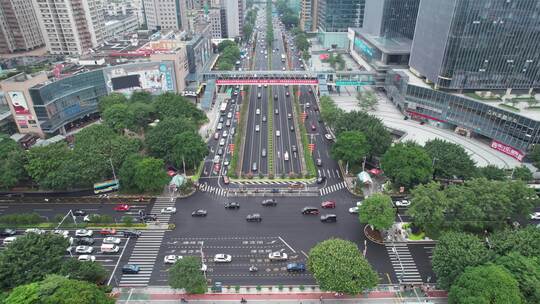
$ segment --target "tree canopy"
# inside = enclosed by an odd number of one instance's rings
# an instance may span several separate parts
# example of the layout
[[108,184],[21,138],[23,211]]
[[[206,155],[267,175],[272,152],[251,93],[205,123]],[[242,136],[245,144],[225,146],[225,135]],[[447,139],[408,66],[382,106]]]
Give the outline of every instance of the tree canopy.
[[27,152],[28,163],[25,167],[30,177],[44,189],[65,189],[73,187],[79,182],[80,173],[77,164],[74,160],[74,154],[67,146],[66,142],[63,142],[41,147],[34,147]]
[[457,280],[450,290],[448,299],[450,304],[491,303],[514,303],[516,304],[523,303],[522,296],[518,286],[518,282],[515,279],[504,267],[493,265],[485,265],[481,266],[468,268]]
[[183,162],[185,161],[186,168],[195,168],[199,163],[208,153],[208,148],[206,144],[199,134],[191,131],[187,131],[174,136],[173,141],[173,145],[171,153],[172,155],[174,164],[179,168],[183,166]]
[[416,185],[429,182],[431,180],[433,173],[432,160],[422,147],[412,142],[405,143],[398,143],[388,149],[381,159],[381,166],[385,173],[390,179],[395,186],[404,186],[408,188],[412,188]]
[[540,258],[540,230],[533,225],[530,225],[522,229],[514,230],[507,229],[497,232],[490,236],[490,243],[493,251],[499,255],[504,255],[515,252],[527,257],[535,257]]
[[419,185],[411,191],[412,198],[411,201],[411,205],[407,210],[407,214],[412,217],[415,225],[423,230],[429,237],[437,238],[445,226],[445,213],[448,207],[448,200],[444,191],[441,191],[441,184],[432,181],[431,183],[423,185]]
[[432,262],[433,270],[437,277],[437,283],[440,288],[447,289],[454,284],[455,280],[464,272],[467,267],[481,265],[489,260],[489,253],[485,243],[481,239],[474,235],[466,233],[448,232],[442,235],[433,251]]
[[159,117],[162,120],[169,118],[170,119],[174,119],[178,118],[183,119],[190,121],[197,127],[208,120],[205,113],[199,109],[191,102],[184,97],[173,93],[164,93],[154,98],[154,106]]
[[495,264],[504,267],[515,279],[518,282],[519,288],[527,303],[540,303],[540,263],[538,258],[526,257],[515,252],[512,252],[507,255],[499,257],[494,261]]
[[162,190],[167,183],[169,179],[165,170],[163,160],[150,157],[144,157],[134,154],[129,157],[121,168],[119,174],[122,181],[122,188],[129,192],[137,192],[156,193]]
[[521,180],[525,182],[529,182],[529,181],[533,180],[533,174],[529,168],[523,165],[522,166],[516,167],[513,171],[512,175],[513,179]]
[[378,102],[377,97],[373,91],[369,90],[365,90],[365,91],[358,92],[357,96],[358,104],[361,110],[362,111],[366,112],[367,111],[374,110]]
[[38,304],[42,303],[47,304],[111,304],[115,304],[115,299],[109,296],[94,284],[82,281],[73,280],[57,275],[50,275],[41,281],[19,286],[12,291],[5,301],[5,304]]
[[160,122],[154,127],[147,132],[145,140],[146,147],[148,148],[150,155],[161,158],[168,162],[174,162],[174,157],[172,153],[175,142],[175,135],[187,132],[195,133],[197,129],[193,122],[184,118],[169,118]]
[[179,260],[169,269],[169,284],[172,288],[179,289],[185,289],[186,292],[192,294],[204,294],[207,290],[207,285],[206,280],[201,270],[202,266],[200,258],[193,256],[187,256]]
[[369,149],[366,138],[365,138],[364,134],[358,131],[346,131],[339,134],[334,145],[332,145],[331,150],[331,154],[333,158],[337,160],[341,160],[345,162],[349,162],[351,165],[360,163],[365,156],[366,156]]
[[123,94],[119,93],[111,93],[111,94],[101,97],[99,101],[98,107],[100,111],[101,112],[102,112],[106,109],[115,104],[124,104],[128,102],[128,99]]
[[424,147],[430,158],[434,160],[434,177],[446,179],[468,179],[474,176],[475,170],[475,164],[469,155],[462,146],[437,138],[426,142]]
[[333,128],[334,127],[338,117],[344,113],[344,111],[339,108],[332,99],[331,97],[327,96],[321,96],[320,99],[320,114],[323,119],[327,125]]
[[0,133],[0,189],[8,189],[18,184],[19,182],[27,177],[26,171],[24,167],[27,160],[25,151],[20,147],[18,143],[11,139],[8,135]]
[[486,166],[477,168],[477,176],[479,177],[483,177],[490,180],[497,180],[501,181],[506,180],[507,176],[505,170],[494,165],[488,165]]
[[67,240],[60,236],[49,234],[37,235],[39,234],[30,233],[19,237],[0,253],[0,287],[5,288],[12,288],[16,286],[41,280],[48,274],[57,273],[61,268],[64,259],[64,255],[69,244]]
[[371,225],[374,229],[378,230],[382,230],[390,228],[394,222],[396,211],[393,207],[392,200],[390,196],[385,195],[377,193],[365,199],[362,204],[359,208],[359,216],[360,222]]
[[105,281],[108,276],[108,272],[103,265],[97,262],[81,262],[74,258],[70,258],[65,261],[62,265],[59,273],[71,279],[85,281],[97,284],[101,284]]
[[360,253],[356,244],[349,241],[338,239],[330,239],[317,244],[310,250],[308,260],[308,268],[313,274],[317,282],[322,290],[327,291],[339,292],[354,295],[362,292],[377,285],[378,281],[378,276],[364,257]]

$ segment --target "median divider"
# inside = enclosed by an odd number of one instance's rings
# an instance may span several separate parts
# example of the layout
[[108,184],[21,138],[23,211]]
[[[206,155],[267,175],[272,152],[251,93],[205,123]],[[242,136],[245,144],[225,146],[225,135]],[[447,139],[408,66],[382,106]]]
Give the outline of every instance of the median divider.
[[233,170],[229,170],[227,174],[229,177],[234,178],[241,176],[241,170],[245,141],[247,125],[247,118],[249,107],[250,99],[249,101],[250,89],[248,85],[245,95],[242,99],[240,110],[240,119],[237,125],[237,129],[235,135],[234,141],[235,145],[235,152],[233,152],[232,158],[230,163],[230,167]]
[[297,115],[296,119],[300,119],[299,120],[301,139],[301,145],[300,150],[302,148],[305,161],[307,173],[307,177],[315,177],[317,172],[313,158],[311,153],[308,148],[309,140],[307,135],[307,131],[305,125],[300,116],[301,111],[300,110],[299,98],[296,92],[297,88],[295,86],[295,92],[293,93],[294,97],[294,105]]

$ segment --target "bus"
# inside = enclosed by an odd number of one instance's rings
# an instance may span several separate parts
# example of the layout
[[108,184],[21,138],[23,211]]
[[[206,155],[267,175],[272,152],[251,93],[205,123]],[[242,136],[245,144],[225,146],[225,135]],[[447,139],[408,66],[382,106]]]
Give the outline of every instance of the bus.
[[286,58],[285,54],[281,54],[281,61],[284,62],[285,62]]
[[119,183],[118,179],[114,179],[116,180],[110,180],[99,183],[95,183],[94,186],[94,193],[97,194],[110,192],[119,190]]
[[221,113],[225,113],[227,109],[227,102],[225,101],[223,101],[220,108]]

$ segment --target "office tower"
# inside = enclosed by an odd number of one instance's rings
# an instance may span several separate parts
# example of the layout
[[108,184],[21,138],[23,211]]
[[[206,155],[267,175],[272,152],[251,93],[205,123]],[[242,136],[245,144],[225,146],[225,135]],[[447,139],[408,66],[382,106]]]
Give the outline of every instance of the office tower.
[[363,30],[367,33],[377,36],[388,38],[403,37],[412,40],[414,33],[418,11],[420,0],[365,0],[365,13],[363,23]]
[[35,12],[30,0],[2,0],[0,3],[0,53],[11,53],[17,51],[27,51],[45,45],[36,16]]
[[300,30],[308,32],[315,32],[317,29],[317,23],[318,17],[317,19],[318,0],[301,0],[300,23]]
[[[222,0],[222,8],[224,8],[225,21],[226,25],[226,37],[233,38],[242,36],[243,32],[244,14],[244,0]],[[223,19],[222,21],[222,27],[223,25]]]
[[177,0],[143,0],[144,10],[145,10],[146,22],[149,30],[167,30],[171,29],[176,30],[189,30],[188,25],[186,9],[186,2]]
[[540,46],[540,30],[538,26],[538,17],[540,13],[539,0],[430,0],[421,1],[416,26],[409,65],[412,71],[435,84],[436,88],[456,90],[507,89],[527,89],[540,87],[540,64],[538,53]]
[[347,32],[348,28],[351,27],[355,28],[362,27],[364,12],[365,0],[318,0],[317,9],[317,27],[324,32]]
[[48,51],[52,54],[79,55],[89,52],[89,50],[103,43],[104,31],[104,14],[101,0],[33,0],[34,6]]

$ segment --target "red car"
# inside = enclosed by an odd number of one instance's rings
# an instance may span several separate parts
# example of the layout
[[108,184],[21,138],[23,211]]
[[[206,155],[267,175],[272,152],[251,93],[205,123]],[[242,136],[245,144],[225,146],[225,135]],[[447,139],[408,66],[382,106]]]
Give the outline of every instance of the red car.
[[324,201],[326,202],[322,202],[321,205],[322,208],[334,208],[336,207],[336,203],[332,201]]
[[113,228],[104,228],[100,230],[99,234],[102,235],[114,235],[116,234],[116,230]]
[[113,210],[118,211],[129,211],[130,207],[128,204],[120,204],[116,205],[113,209]]

